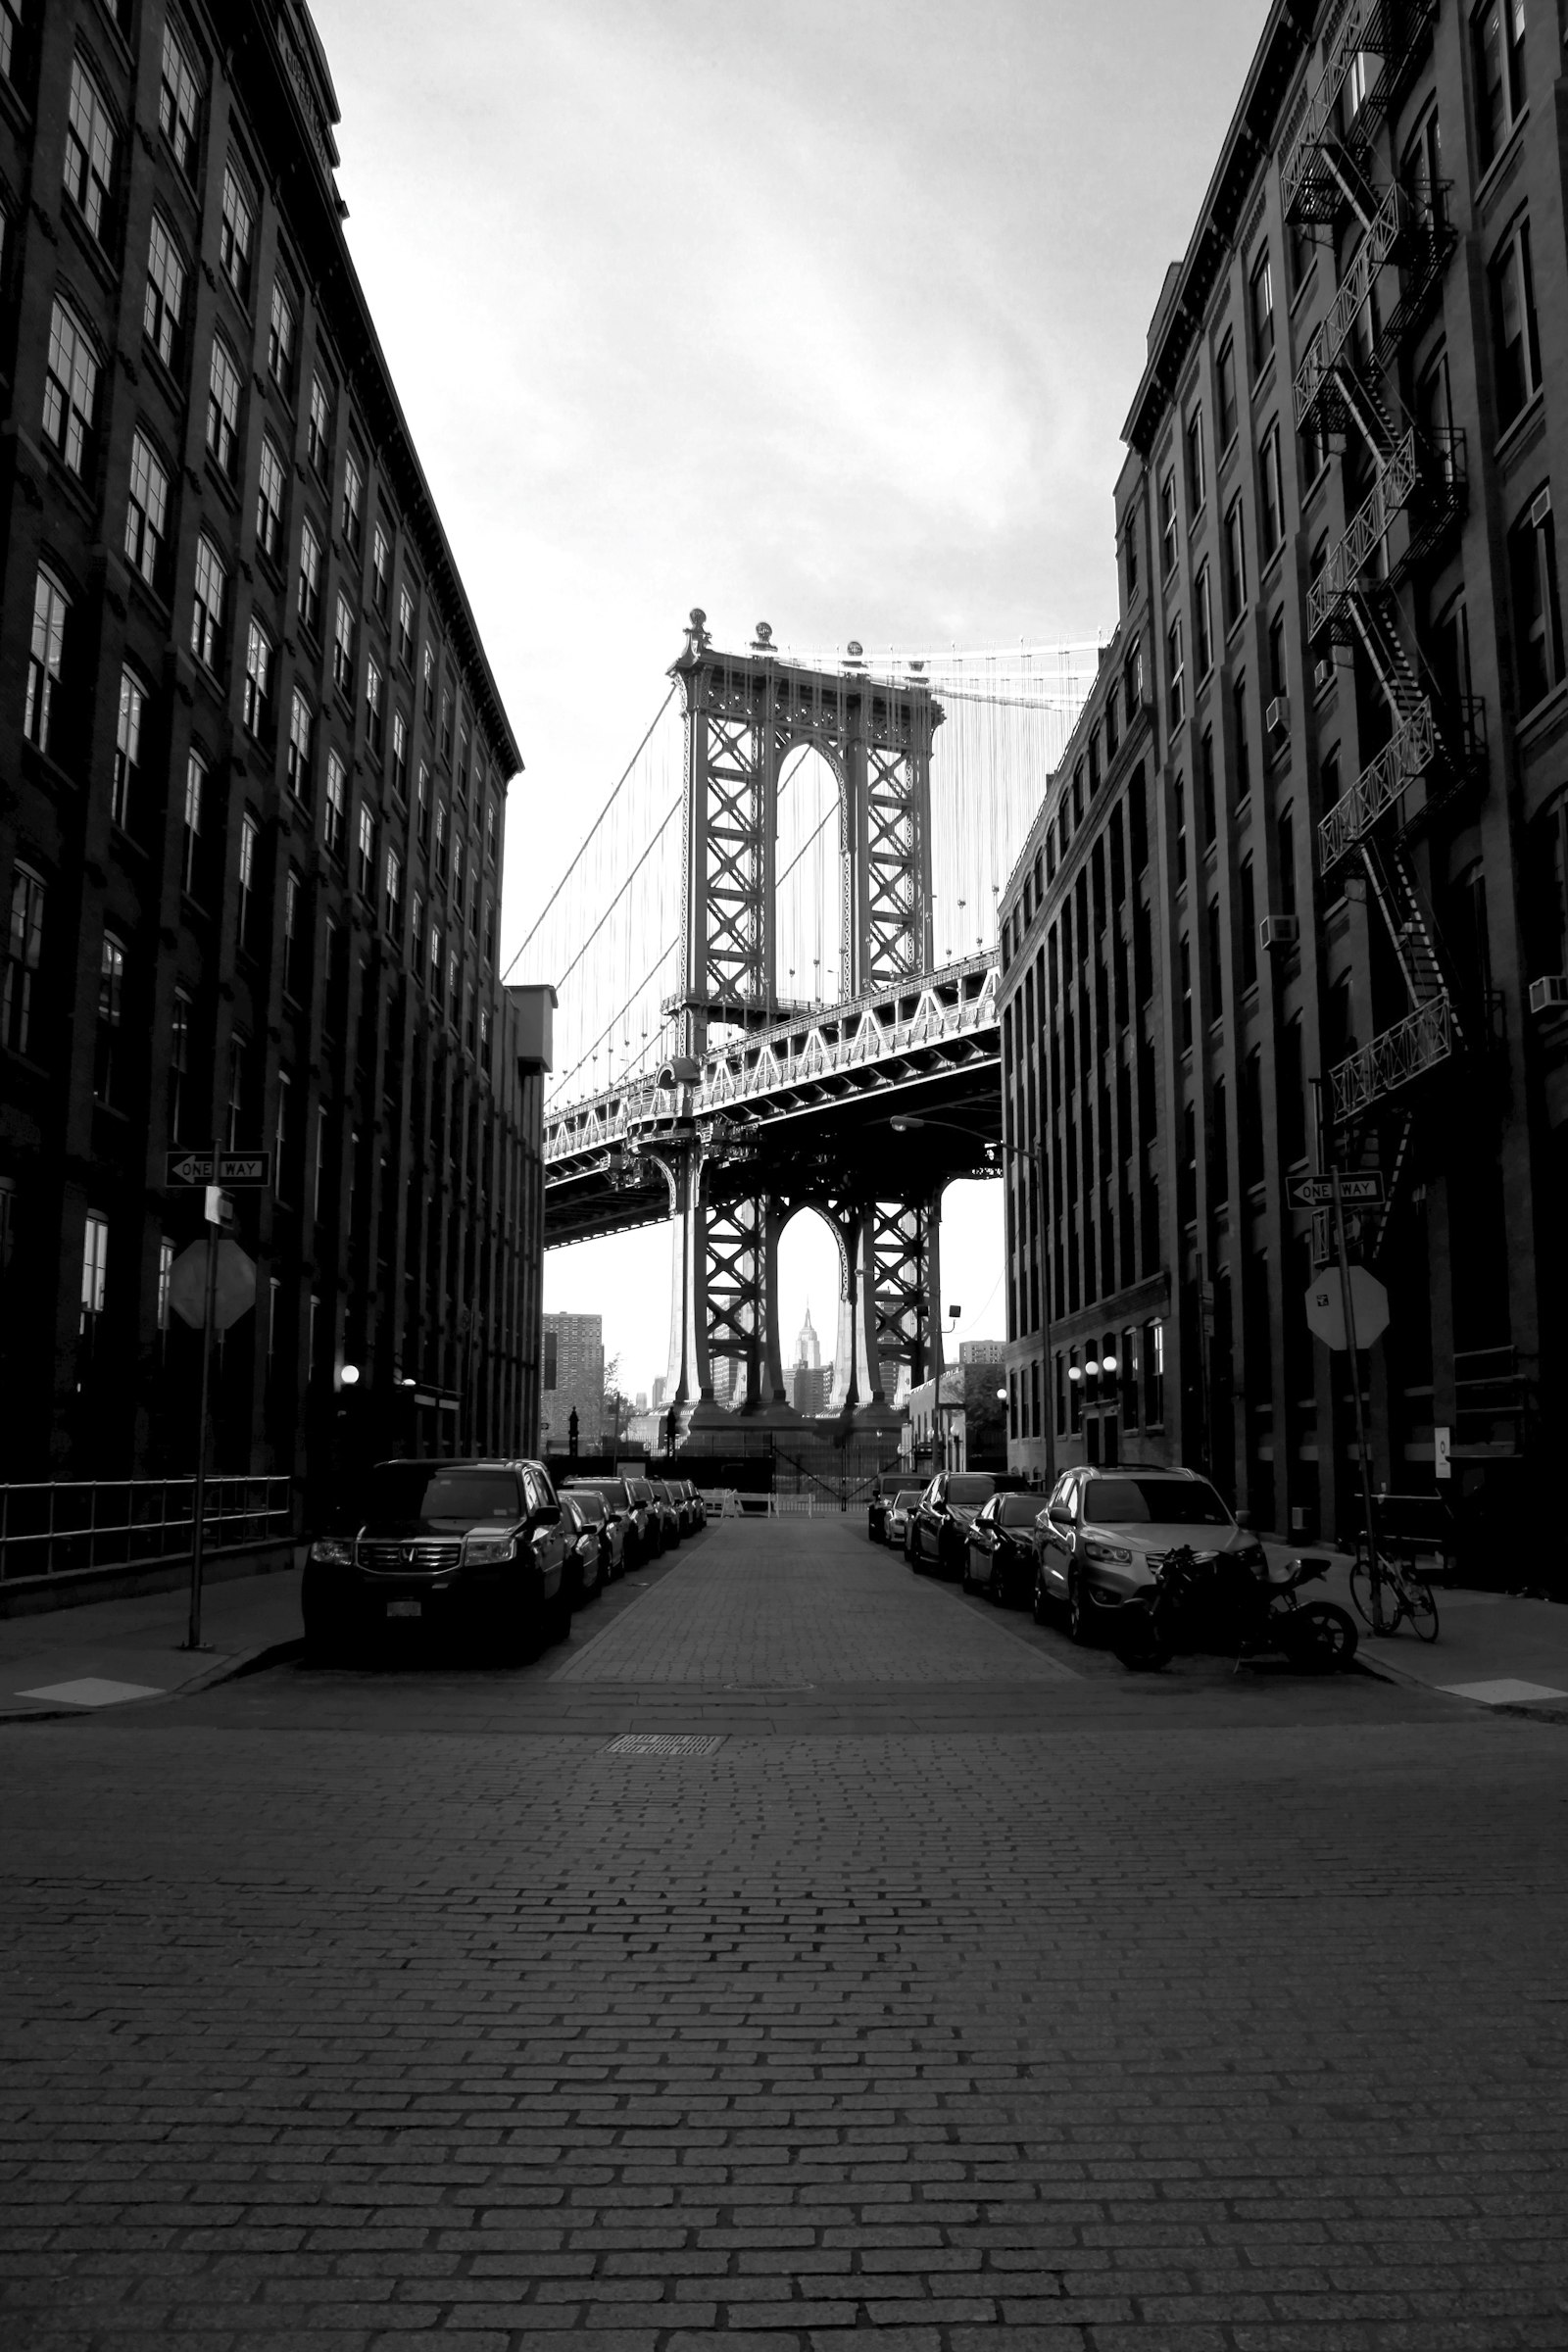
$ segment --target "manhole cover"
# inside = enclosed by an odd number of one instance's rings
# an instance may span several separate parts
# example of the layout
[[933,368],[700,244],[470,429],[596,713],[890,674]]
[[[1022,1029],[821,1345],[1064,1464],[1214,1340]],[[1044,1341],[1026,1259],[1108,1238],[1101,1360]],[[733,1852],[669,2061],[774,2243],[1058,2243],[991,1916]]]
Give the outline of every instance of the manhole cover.
[[628,1733],[617,1737],[609,1743],[606,1752],[626,1755],[651,1756],[706,1756],[714,1753],[722,1742],[722,1736],[681,1736],[647,1733]]

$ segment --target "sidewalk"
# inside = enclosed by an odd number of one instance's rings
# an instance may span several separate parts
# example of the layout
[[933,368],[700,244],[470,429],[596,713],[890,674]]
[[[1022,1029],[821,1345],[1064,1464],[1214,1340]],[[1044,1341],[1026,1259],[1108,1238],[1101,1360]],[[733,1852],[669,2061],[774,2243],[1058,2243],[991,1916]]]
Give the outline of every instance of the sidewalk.
[[203,1593],[203,1651],[194,1654],[183,1648],[189,1619],[187,1590],[124,1597],[0,1622],[0,1721],[74,1713],[204,1688],[235,1675],[266,1652],[300,1640],[299,1573],[290,1571],[212,1583]]
[[1361,1624],[1349,1597],[1350,1555],[1318,1544],[1288,1545],[1268,1541],[1264,1546],[1272,1561],[1306,1555],[1330,1560],[1327,1577],[1305,1588],[1302,1598],[1327,1597],[1355,1615],[1360,1639],[1356,1661],[1376,1675],[1489,1706],[1528,1706],[1532,1711],[1568,1721],[1568,1607],[1486,1592],[1433,1585],[1441,1628],[1434,1643],[1423,1642],[1406,1624],[1394,1637],[1376,1638]]

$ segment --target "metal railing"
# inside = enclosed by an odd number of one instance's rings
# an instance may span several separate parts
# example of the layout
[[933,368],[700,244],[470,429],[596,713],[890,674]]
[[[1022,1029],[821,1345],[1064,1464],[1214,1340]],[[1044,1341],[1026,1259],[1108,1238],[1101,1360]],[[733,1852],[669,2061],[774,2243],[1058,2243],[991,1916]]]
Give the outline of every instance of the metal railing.
[[1322,818],[1318,827],[1320,870],[1326,873],[1352,849],[1407,788],[1424,773],[1435,756],[1436,736],[1431,700],[1425,698],[1338,803]]
[[1454,1052],[1455,1031],[1450,1001],[1446,993],[1423,1004],[1330,1070],[1335,1121],[1344,1122],[1376,1101],[1399,1089]]
[[1339,542],[1331,550],[1321,572],[1309,588],[1307,621],[1309,639],[1318,639],[1336,608],[1343,603],[1383,545],[1394,519],[1407,505],[1420,479],[1415,434],[1410,429],[1389,457],[1388,462]]
[[[64,1481],[0,1485],[0,1584],[44,1577],[73,1577],[111,1567],[147,1565],[189,1557],[193,1537],[194,1479]],[[290,1541],[296,1529],[295,1483],[287,1477],[208,1478],[205,1489],[204,1548],[209,1554]]]

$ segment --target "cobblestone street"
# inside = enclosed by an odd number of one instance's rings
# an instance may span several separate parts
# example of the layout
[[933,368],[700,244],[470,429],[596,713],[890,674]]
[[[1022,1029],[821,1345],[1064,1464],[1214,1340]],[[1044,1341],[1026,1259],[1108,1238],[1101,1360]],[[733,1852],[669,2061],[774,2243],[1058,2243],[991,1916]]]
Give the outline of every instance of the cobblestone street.
[[[851,1521],[722,1525],[578,1618],[571,1644],[515,1673],[430,1663],[326,1673],[292,1665],[116,1717],[0,1728],[5,1812],[0,2337],[9,2352],[390,2348],[422,2331],[473,2352],[586,2328],[603,2352],[681,2352],[689,2344],[811,2346],[869,2329],[902,2352],[971,2352],[1003,2332],[1061,2352],[1494,2352],[1568,2344],[1564,1732],[1358,1676],[1318,1683],[1200,1659],[1153,1681],[908,1571]],[[609,1745],[630,1730],[709,1735],[711,1752],[666,1755]]]

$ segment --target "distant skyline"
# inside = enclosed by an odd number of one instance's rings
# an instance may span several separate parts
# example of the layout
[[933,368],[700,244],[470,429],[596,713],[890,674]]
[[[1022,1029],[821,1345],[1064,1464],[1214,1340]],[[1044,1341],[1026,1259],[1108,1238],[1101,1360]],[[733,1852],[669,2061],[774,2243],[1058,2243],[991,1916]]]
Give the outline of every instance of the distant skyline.
[[[718,642],[743,643],[762,616],[784,641],[994,644],[1090,639],[1115,617],[1111,495],[1149,321],[1168,262],[1182,250],[1266,12],[1262,1],[1102,0],[1091,13],[1043,0],[865,0],[853,11],[812,0],[760,12],[696,0],[677,11],[601,0],[553,7],[470,0],[432,42],[428,10],[411,0],[315,0],[339,98],[348,238],[527,766],[510,794],[502,956],[510,955],[659,705],[688,607],[703,604]],[[668,1235],[653,1230],[550,1254],[546,1305],[600,1314],[626,1388],[648,1388],[666,1363]],[[958,1339],[1002,1332],[1000,1187],[954,1187],[944,1214],[945,1298],[965,1304]],[[809,1294],[827,1355],[838,1274],[826,1229],[801,1218],[781,1247],[781,1331],[795,1333]]]

